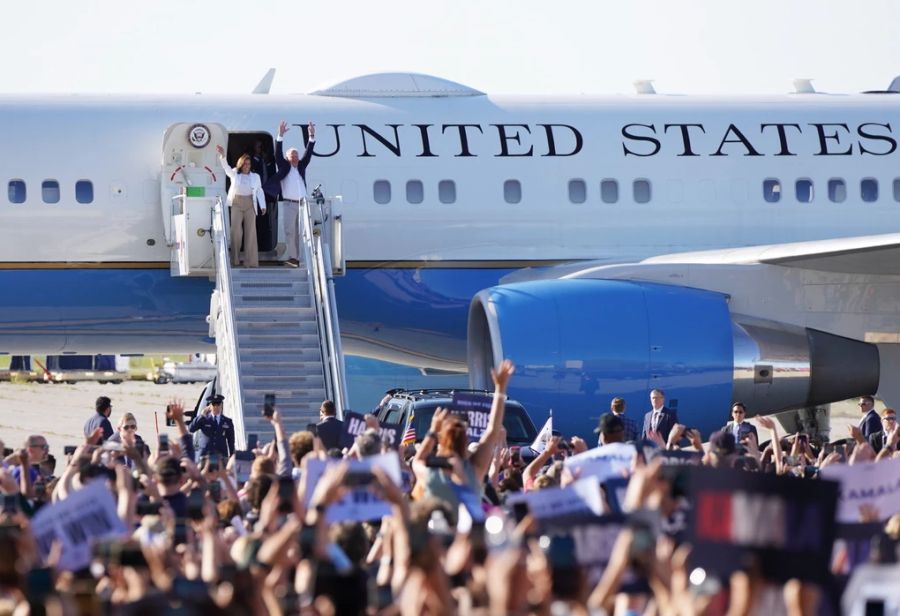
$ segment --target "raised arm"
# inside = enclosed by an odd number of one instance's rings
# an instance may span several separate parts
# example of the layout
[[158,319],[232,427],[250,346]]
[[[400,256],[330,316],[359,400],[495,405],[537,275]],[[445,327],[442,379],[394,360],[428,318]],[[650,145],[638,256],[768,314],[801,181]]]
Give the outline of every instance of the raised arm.
[[235,179],[236,173],[235,169],[229,166],[225,157],[225,149],[221,146],[215,146],[218,154],[218,158],[220,165],[223,169],[227,176],[233,180]]
[[483,434],[476,450],[472,456],[471,461],[476,470],[476,474],[480,479],[486,473],[492,458],[493,450],[501,436],[505,413],[505,404],[509,379],[515,371],[514,363],[510,359],[505,359],[497,370],[492,369],[492,376],[495,386],[494,397],[487,428]]
[[784,471],[784,463],[779,436],[778,435],[777,428],[774,420],[768,417],[762,416],[757,416],[755,419],[761,426],[771,431],[771,441],[775,462],[777,474],[782,474]]

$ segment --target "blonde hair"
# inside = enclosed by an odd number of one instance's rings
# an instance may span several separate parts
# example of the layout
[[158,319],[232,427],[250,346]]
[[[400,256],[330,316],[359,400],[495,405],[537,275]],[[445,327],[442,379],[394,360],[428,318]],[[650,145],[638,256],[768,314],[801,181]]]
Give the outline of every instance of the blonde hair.
[[245,162],[251,162],[251,155],[244,153],[246,154],[241,155],[238,160],[236,164],[235,168],[238,173],[241,173],[241,170]]
[[137,422],[135,415],[130,412],[125,412],[121,417],[118,423],[118,427],[121,428],[130,420],[134,422],[136,426]]

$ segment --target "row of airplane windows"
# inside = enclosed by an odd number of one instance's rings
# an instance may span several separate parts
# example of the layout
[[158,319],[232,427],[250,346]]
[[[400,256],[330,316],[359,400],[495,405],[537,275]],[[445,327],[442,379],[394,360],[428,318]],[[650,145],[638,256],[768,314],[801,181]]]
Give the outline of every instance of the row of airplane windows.
[[[770,204],[780,202],[784,191],[781,180],[767,177],[762,184],[763,199]],[[840,203],[846,200],[848,192],[846,180],[840,178],[832,178],[827,181],[827,191],[828,201]],[[586,181],[582,179],[573,179],[568,181],[568,198],[573,205],[587,202],[588,188]],[[798,202],[809,203],[814,200],[815,192],[814,182],[806,177],[794,182],[794,194]],[[609,204],[618,202],[620,197],[619,182],[614,179],[605,179],[600,182],[600,197],[602,202]],[[632,182],[632,197],[635,203],[648,203],[652,197],[651,183],[648,179],[637,179]],[[860,197],[863,202],[876,202],[879,196],[879,184],[876,178],[863,178],[859,184]],[[15,179],[8,182],[8,201],[14,204],[23,204],[28,196],[25,180]],[[57,204],[61,198],[60,183],[49,178],[41,183],[41,196],[44,203]],[[411,204],[422,204],[425,196],[424,183],[419,180],[408,180],[405,186],[406,201]],[[77,203],[88,204],[94,202],[94,189],[91,180],[78,180],[75,184],[75,198]],[[387,180],[376,180],[373,185],[373,199],[378,204],[389,204],[392,199],[391,181]],[[438,200],[445,205],[455,203],[457,198],[456,187],[454,180],[441,180],[438,184]],[[522,201],[522,186],[518,180],[510,179],[503,183],[503,196],[507,203],[516,204]],[[900,202],[900,177],[893,180],[893,200]]]
[[[41,187],[41,194],[43,203],[54,204],[59,203],[61,199],[61,190],[58,180],[48,179],[42,182]],[[25,203],[27,196],[27,192],[26,181],[19,179],[9,180],[8,187],[8,199],[10,203],[17,204]],[[81,204],[91,204],[94,200],[94,191],[92,182],[89,180],[78,180],[75,184],[75,198],[77,202]]]

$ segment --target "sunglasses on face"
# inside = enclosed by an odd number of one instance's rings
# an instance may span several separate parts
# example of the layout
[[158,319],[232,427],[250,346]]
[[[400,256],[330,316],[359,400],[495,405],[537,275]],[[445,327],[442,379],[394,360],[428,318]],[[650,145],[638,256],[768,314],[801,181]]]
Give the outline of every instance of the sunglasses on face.
[[130,431],[138,429],[137,428],[137,426],[133,424],[123,425],[123,429]]

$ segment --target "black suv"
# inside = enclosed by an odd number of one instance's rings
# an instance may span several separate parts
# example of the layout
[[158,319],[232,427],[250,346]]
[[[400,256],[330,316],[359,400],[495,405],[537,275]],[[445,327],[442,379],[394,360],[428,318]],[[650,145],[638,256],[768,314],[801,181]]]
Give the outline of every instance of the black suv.
[[[392,396],[376,413],[380,422],[401,425],[403,433],[407,431],[410,418],[412,414],[417,442],[421,441],[428,432],[434,412],[438,408],[451,408],[454,393],[481,395],[492,399],[493,392],[478,390],[446,389],[424,389],[422,390],[395,390],[388,392]],[[525,447],[530,446],[536,437],[537,431],[531,419],[522,405],[514,400],[507,400],[505,408],[504,426],[507,432],[507,441],[509,445]]]

